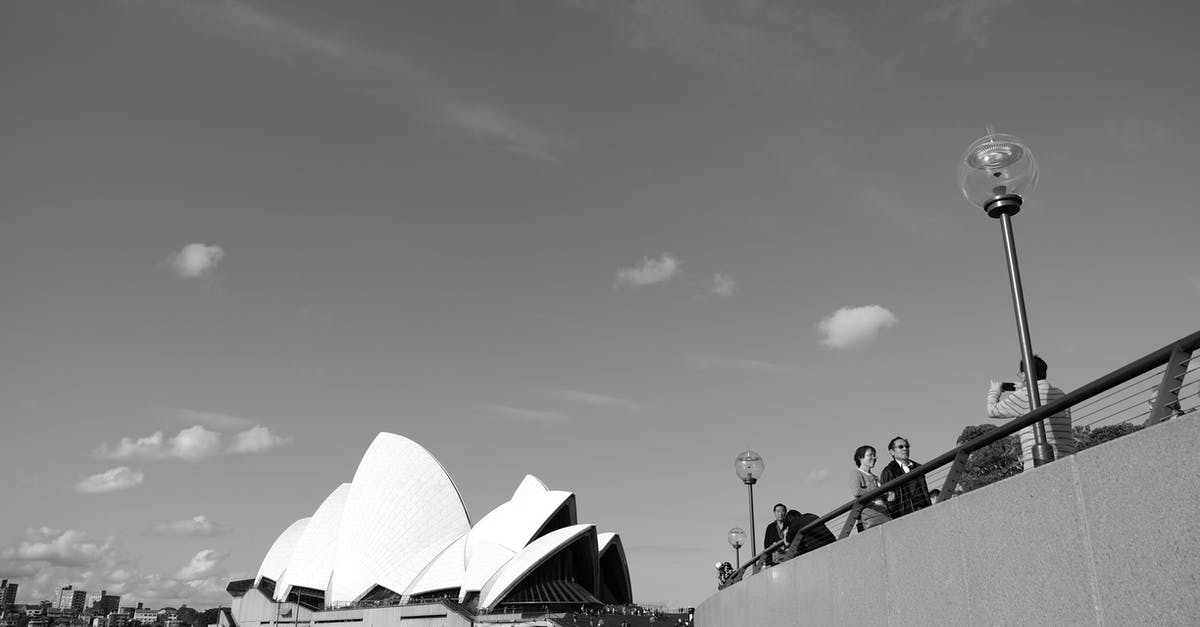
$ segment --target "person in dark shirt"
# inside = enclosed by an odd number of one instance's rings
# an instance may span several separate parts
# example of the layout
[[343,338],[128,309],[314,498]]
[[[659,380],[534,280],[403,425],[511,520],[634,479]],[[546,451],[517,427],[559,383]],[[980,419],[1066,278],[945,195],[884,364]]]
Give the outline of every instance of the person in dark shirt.
[[[886,500],[889,514],[894,519],[931,505],[927,484],[924,477],[909,481],[889,493]],[[880,477],[881,482],[885,484],[921,466],[910,458],[910,443],[905,437],[894,437],[889,444],[889,451],[893,459],[882,471]]]
[[[767,526],[764,535],[763,551],[784,538],[787,525],[785,518],[788,511],[787,507],[781,503],[777,503],[773,509],[775,519]],[[767,564],[769,565],[777,561],[781,555],[782,548],[767,557]]]

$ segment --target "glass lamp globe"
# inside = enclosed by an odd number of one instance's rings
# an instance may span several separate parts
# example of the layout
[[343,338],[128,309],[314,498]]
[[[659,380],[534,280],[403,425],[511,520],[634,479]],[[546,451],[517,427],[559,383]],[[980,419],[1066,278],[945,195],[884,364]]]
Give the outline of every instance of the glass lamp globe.
[[733,548],[738,549],[745,544],[746,534],[742,528],[738,527],[735,527],[729,530],[727,538],[729,543]]
[[735,461],[735,474],[745,483],[750,484],[754,483],[762,476],[765,466],[762,456],[751,450],[746,450],[738,455]]
[[[1038,168],[1032,152],[1022,140],[1012,135],[996,133],[990,133],[970,144],[958,165],[958,180],[963,194],[972,204],[987,211],[991,217],[999,217],[1005,206],[1014,214],[1020,206],[1020,197],[1033,191],[1038,181]],[[999,203],[995,201],[1006,198],[1015,202]]]

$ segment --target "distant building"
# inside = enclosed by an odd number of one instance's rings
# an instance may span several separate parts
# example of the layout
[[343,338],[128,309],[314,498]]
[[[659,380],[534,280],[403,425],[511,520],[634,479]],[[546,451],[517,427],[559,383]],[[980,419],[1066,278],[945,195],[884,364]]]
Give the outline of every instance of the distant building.
[[72,585],[68,585],[60,590],[57,598],[54,603],[53,607],[61,611],[83,612],[87,600],[87,595],[86,591],[73,589]]
[[140,623],[143,625],[149,625],[154,623],[158,620],[159,612],[156,610],[146,609],[140,607],[133,612],[132,620]]
[[108,595],[105,589],[100,592],[101,593],[88,595],[87,606],[94,614],[105,617],[110,613],[117,611],[119,607],[120,595]]
[[0,609],[9,607],[15,604],[18,584],[14,582],[10,583],[8,579],[0,580]]

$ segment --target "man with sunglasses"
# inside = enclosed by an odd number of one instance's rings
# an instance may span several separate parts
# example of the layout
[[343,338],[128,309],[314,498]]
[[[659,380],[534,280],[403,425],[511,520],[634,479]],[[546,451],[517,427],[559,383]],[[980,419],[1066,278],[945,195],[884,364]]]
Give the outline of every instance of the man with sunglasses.
[[[931,505],[927,484],[923,476],[903,484],[889,493],[886,499],[889,513],[893,519]],[[909,455],[910,445],[905,437],[894,437],[888,447],[893,459],[881,472],[880,481],[885,484],[918,468],[921,465],[911,460]]]

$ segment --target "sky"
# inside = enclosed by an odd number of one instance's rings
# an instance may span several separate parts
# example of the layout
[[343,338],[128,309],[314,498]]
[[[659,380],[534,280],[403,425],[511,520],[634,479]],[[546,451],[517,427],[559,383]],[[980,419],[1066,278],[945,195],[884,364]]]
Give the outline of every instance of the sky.
[[1200,284],[1194,147],[1199,139],[1196,6],[1180,2],[945,0],[852,3],[733,0],[340,2],[219,0],[11,1],[0,3],[0,481],[0,575],[19,582],[18,603],[38,602],[67,584],[157,606],[229,604],[226,582],[253,576],[274,538],[351,477],[375,434],[389,430],[422,444],[447,468],[475,521],[509,498],[526,473],[577,495],[579,520],[622,535],[637,602],[695,606],[715,591],[714,562],[734,559],[725,532],[749,525],[745,489],[732,470],[735,456],[750,447],[767,463],[754,494],[759,537],[775,502],[821,514],[846,502],[854,448],[906,435],[919,462],[950,449],[964,426],[982,423],[989,379],[1015,379],[1019,354],[999,224],[960,195],[955,168],[967,146],[991,127],[1023,138],[1039,160],[1040,180],[1013,221],[1035,350],[1049,362],[1049,380],[1067,391],[1197,330]]

